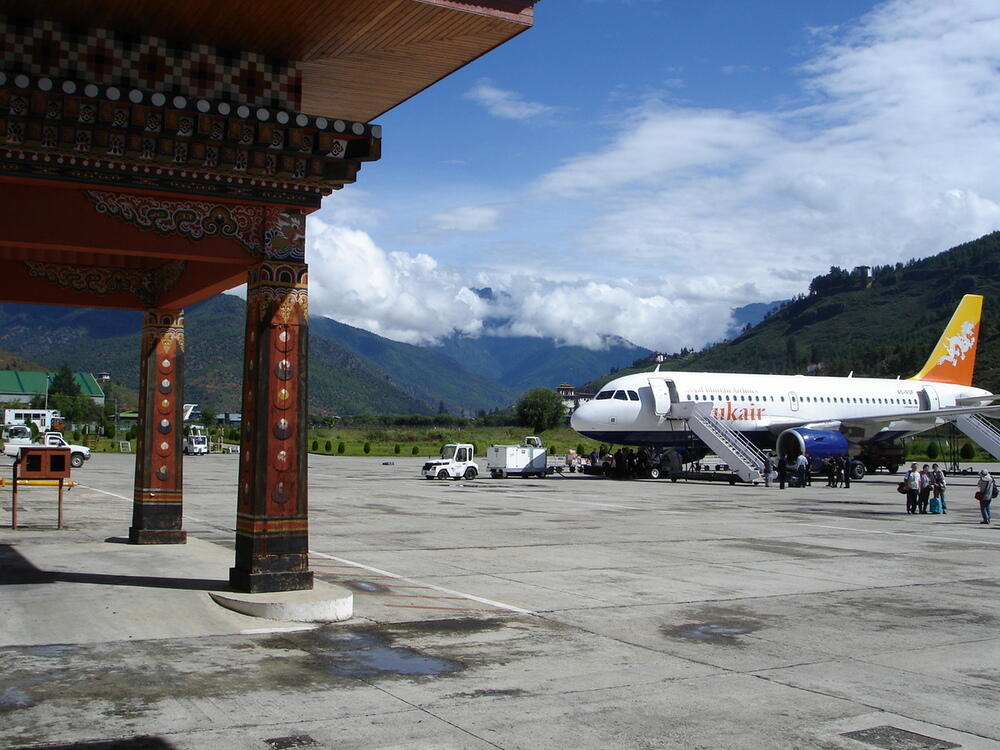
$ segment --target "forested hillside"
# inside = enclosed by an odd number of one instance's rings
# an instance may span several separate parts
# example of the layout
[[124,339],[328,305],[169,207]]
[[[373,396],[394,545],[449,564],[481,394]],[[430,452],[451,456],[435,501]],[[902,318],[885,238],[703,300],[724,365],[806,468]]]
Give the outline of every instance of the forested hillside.
[[[812,280],[809,293],[785,304],[738,337],[697,352],[687,352],[667,358],[660,369],[720,372],[792,373],[841,376],[853,371],[857,376],[910,377],[922,367],[964,293],[984,294],[984,316],[978,350],[975,385],[997,392],[1000,388],[1000,233],[994,233],[927,258],[890,266],[874,266],[870,278],[837,268]],[[635,362],[633,369],[612,373],[588,385],[594,389],[622,373],[652,368],[655,363],[650,359]]]

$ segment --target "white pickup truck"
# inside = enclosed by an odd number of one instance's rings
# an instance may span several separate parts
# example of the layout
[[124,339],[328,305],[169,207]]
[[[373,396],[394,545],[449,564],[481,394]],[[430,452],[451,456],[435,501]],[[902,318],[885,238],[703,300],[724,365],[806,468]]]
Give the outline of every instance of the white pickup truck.
[[32,442],[29,436],[10,437],[5,441],[4,454],[15,459],[19,456],[20,448],[27,445],[36,445],[69,448],[71,452],[71,466],[75,468],[81,467],[85,461],[91,459],[91,450],[87,447],[68,443],[60,432],[45,432],[37,442]]

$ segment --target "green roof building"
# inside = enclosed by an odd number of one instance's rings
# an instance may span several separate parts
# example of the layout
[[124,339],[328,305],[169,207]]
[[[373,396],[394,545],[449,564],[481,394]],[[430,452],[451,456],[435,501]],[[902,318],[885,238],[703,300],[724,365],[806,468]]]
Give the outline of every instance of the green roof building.
[[[35,396],[44,396],[47,390],[47,383],[57,374],[54,372],[0,370],[0,401],[29,403]],[[82,395],[92,398],[96,404],[103,406],[105,401],[105,394],[92,373],[74,373],[74,377],[80,389]]]

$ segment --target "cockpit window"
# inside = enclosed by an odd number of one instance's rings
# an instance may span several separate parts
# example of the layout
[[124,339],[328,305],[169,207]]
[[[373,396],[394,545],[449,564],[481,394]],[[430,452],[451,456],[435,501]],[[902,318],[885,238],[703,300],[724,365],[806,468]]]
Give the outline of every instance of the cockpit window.
[[614,396],[614,391],[607,390],[599,392],[596,396],[594,400],[603,400],[610,399]]
[[632,401],[638,401],[640,400],[639,396],[637,392],[629,389],[628,393],[629,399]]
[[628,396],[624,390],[619,390],[614,393],[614,398],[618,400],[628,400]]

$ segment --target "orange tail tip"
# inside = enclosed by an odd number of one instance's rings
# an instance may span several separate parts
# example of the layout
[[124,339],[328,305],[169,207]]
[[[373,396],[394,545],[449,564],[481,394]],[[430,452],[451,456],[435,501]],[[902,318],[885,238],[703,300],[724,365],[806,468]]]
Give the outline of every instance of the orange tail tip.
[[910,379],[918,380],[971,386],[980,331],[980,323],[983,300],[982,295],[965,295],[959,304],[941,337],[923,368]]

